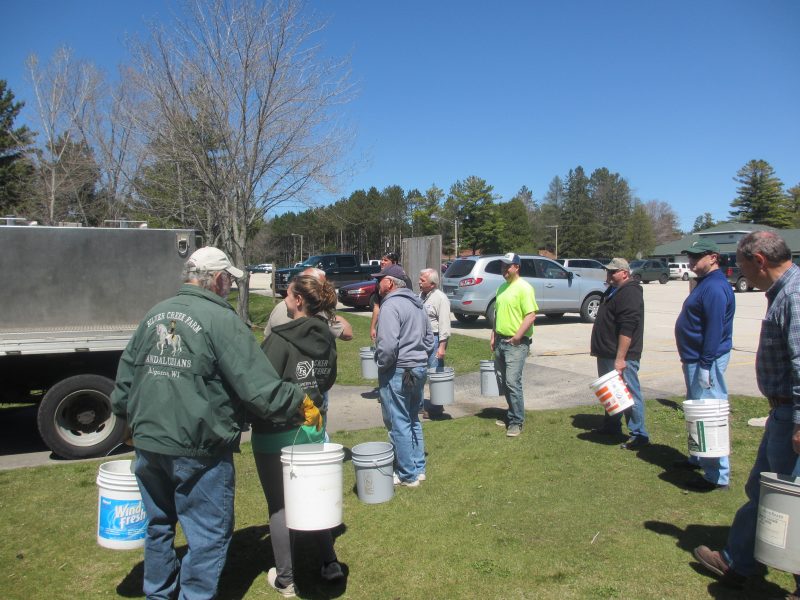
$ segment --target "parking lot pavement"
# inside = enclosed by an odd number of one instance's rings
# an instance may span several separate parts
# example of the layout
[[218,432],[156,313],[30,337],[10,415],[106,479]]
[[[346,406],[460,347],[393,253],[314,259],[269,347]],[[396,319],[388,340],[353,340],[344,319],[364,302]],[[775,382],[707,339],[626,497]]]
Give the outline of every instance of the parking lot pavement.
[[[591,404],[596,402],[588,386],[597,376],[595,359],[588,354],[592,324],[582,323],[577,315],[567,315],[560,319],[537,318],[531,353],[526,365],[523,381],[525,388],[526,408],[530,410]],[[674,325],[689,289],[687,281],[671,281],[664,285],[653,283],[643,285],[645,304],[645,329],[644,350],[639,374],[646,399],[680,396],[686,392],[674,338]],[[755,357],[761,320],[766,310],[766,299],[761,291],[736,294],[737,309],[734,324],[734,347],[726,376],[730,394],[760,395],[755,380]],[[503,398],[487,398],[480,396],[480,381],[478,373],[456,376],[455,394],[456,404],[448,409],[454,417],[475,412],[487,407],[503,407]],[[367,424],[380,425],[380,412],[377,404],[360,404],[359,389],[344,386],[340,388],[340,405],[347,415],[344,423],[331,417],[333,427],[346,428],[350,419],[364,419]],[[490,332],[483,318],[473,323],[465,324],[452,320],[453,333],[486,339],[487,349],[485,359],[491,355],[488,346]],[[368,317],[370,313],[340,307],[348,318]]]

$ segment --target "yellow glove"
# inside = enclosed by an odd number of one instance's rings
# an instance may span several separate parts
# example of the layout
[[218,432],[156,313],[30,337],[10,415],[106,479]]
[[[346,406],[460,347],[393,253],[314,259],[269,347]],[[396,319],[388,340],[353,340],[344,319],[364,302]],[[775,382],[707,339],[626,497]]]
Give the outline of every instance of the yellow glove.
[[300,412],[304,421],[303,425],[314,425],[317,431],[321,431],[323,424],[322,416],[318,408],[314,404],[312,400],[306,395],[300,408]]

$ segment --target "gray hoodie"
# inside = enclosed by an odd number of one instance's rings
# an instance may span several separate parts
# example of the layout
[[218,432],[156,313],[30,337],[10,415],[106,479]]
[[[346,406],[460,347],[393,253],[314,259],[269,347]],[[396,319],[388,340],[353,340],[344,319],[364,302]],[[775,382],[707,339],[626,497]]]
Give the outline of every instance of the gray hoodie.
[[401,288],[384,297],[378,317],[375,356],[379,371],[385,372],[394,368],[413,368],[427,365],[429,352],[433,349],[434,338],[428,317],[419,298],[409,288]]

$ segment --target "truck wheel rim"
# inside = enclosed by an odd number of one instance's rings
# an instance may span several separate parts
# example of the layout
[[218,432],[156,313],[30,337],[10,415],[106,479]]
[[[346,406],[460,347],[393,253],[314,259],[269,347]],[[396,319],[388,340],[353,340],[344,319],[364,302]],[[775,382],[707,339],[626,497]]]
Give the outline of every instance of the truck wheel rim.
[[64,397],[55,412],[54,419],[55,431],[59,437],[71,445],[84,447],[93,446],[101,442],[109,436],[113,430],[116,422],[116,417],[110,410],[110,404],[108,396],[96,390],[87,389],[76,391]]

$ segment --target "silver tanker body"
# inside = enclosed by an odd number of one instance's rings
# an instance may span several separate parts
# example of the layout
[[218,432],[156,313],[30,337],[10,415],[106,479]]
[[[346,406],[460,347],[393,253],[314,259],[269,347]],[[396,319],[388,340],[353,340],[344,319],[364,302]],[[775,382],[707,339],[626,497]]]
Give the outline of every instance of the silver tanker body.
[[111,413],[109,399],[121,353],[144,314],[156,303],[174,294],[180,285],[182,266],[195,247],[195,232],[188,230],[18,226],[0,226],[0,272],[4,280],[0,288],[0,399],[4,402],[40,401],[37,419],[40,436],[54,453],[66,458],[80,458],[106,455],[122,441],[124,424]]

